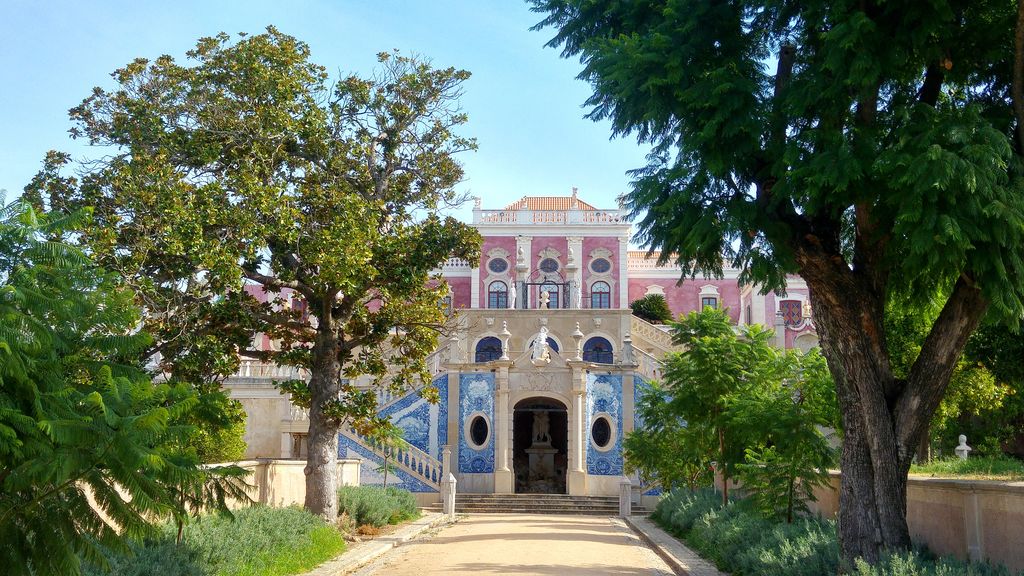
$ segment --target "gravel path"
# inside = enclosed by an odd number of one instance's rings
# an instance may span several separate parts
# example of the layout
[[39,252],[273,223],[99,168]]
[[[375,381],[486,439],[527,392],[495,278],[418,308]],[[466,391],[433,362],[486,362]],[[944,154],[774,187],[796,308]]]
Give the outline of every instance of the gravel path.
[[669,567],[618,518],[582,516],[488,514],[469,516],[429,537],[404,544],[356,572],[356,576],[421,576],[429,574],[462,575],[494,574],[578,576],[589,575],[638,575],[669,576],[673,574]]

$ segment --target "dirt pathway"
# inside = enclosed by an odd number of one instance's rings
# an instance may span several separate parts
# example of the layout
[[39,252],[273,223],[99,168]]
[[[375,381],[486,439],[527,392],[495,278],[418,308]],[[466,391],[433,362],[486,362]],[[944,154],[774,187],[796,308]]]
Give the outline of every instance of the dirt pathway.
[[605,575],[640,575],[671,576],[672,572],[664,562],[618,519],[605,517],[495,514],[491,515],[472,515],[430,537],[404,544],[354,574],[358,576],[421,576],[429,574],[462,575],[494,574],[578,576]]

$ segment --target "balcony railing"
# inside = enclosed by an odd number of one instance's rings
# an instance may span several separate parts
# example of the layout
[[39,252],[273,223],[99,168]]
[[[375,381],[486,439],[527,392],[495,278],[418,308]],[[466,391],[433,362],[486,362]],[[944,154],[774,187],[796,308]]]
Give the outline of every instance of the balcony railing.
[[473,210],[473,224],[504,225],[531,225],[544,224],[567,225],[577,224],[598,225],[617,225],[628,224],[624,211],[614,210]]

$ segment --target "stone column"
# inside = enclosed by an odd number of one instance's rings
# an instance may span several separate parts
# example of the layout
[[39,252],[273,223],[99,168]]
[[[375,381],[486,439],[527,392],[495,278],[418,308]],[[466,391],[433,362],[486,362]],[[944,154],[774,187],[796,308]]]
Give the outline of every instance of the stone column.
[[471,303],[470,308],[475,309],[481,308],[480,301],[481,297],[480,290],[480,270],[479,266],[471,268]]
[[786,328],[785,321],[781,313],[782,312],[776,312],[774,316],[774,327],[777,347],[781,350],[785,350],[786,336]]
[[526,237],[521,235],[517,237],[516,258],[516,280],[519,284],[517,291],[517,297],[519,301],[516,308],[525,309],[530,301],[530,296],[524,284],[528,278],[529,272],[532,267],[532,237]]
[[572,370],[572,404],[569,414],[570,429],[569,448],[570,461],[567,482],[567,491],[569,495],[587,495],[586,450],[586,428],[587,424],[585,412],[586,371],[583,366],[584,362],[568,361]]
[[495,393],[496,397],[495,408],[495,420],[493,432],[495,436],[495,455],[496,463],[494,475],[494,494],[510,494],[514,492],[514,478],[508,460],[510,442],[509,375],[509,367],[512,362],[498,361],[497,366]]
[[573,255],[573,259],[566,268],[566,279],[572,283],[569,298],[568,308],[580,308],[583,306],[577,306],[577,302],[580,298],[579,293],[582,292],[582,273],[583,267],[587,261],[582,252],[583,237],[575,236],[573,237],[567,237],[567,248]]

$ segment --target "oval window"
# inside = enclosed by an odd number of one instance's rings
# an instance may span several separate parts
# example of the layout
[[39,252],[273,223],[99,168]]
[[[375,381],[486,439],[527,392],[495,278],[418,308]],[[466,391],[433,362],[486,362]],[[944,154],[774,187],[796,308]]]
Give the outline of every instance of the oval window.
[[555,259],[549,258],[545,258],[540,262],[539,267],[541,271],[548,273],[552,273],[556,272],[559,268],[559,263]]
[[489,433],[487,420],[482,415],[478,415],[470,422],[470,439],[475,446],[481,447],[486,443]]
[[596,273],[604,273],[608,272],[611,268],[611,263],[606,259],[602,258],[598,258],[592,261],[591,266],[592,271]]
[[498,274],[505,272],[508,268],[508,262],[501,258],[495,258],[490,260],[488,264],[488,269],[492,272]]
[[592,426],[591,436],[595,445],[599,448],[606,448],[610,444],[612,432],[608,419],[604,417],[600,417],[595,419]]

